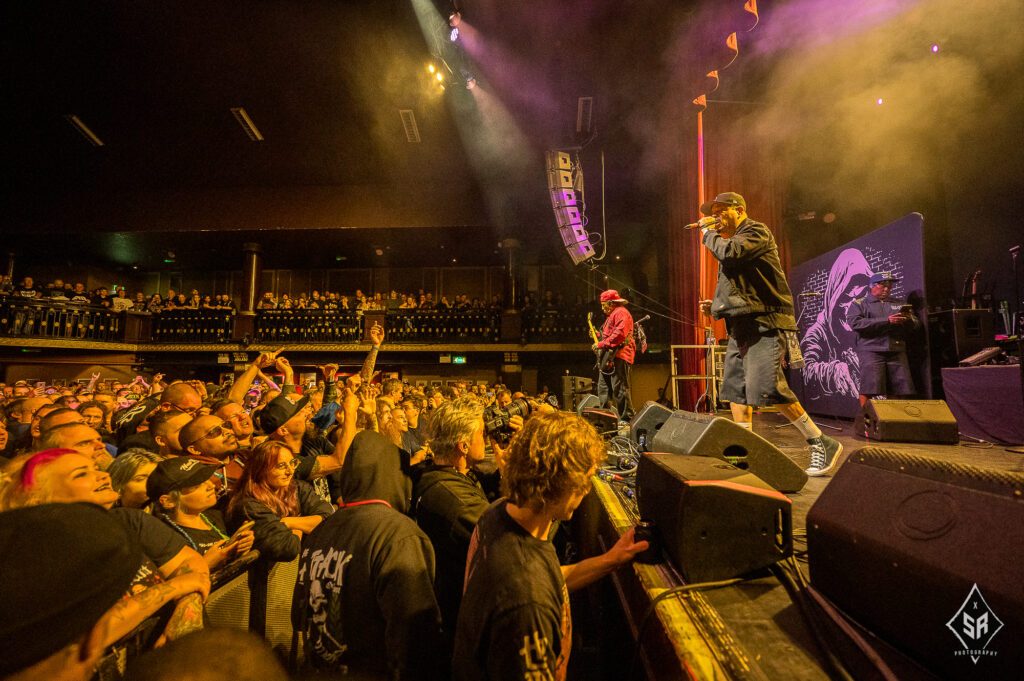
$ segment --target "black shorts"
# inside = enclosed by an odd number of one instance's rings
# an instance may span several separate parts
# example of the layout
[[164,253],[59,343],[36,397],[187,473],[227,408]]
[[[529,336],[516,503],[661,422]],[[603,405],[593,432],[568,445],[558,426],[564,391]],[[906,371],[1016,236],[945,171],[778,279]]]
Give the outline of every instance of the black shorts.
[[730,333],[724,363],[723,381],[720,392],[720,399],[734,403],[755,406],[769,406],[775,404],[790,404],[798,401],[796,396],[790,388],[783,370],[783,360],[786,356],[787,348],[786,342],[779,330],[762,327],[751,319],[741,319],[730,325]]

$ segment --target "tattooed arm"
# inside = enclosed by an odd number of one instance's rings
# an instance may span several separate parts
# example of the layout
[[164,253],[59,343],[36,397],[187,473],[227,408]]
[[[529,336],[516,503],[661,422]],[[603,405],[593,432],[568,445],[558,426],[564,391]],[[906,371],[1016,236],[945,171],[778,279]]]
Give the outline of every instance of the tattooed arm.
[[[123,599],[113,606],[109,612],[109,624],[103,644],[104,648],[113,644],[131,632],[144,621],[166,604],[180,598],[179,605],[187,600],[198,605],[200,623],[202,611],[201,590],[205,579],[205,590],[209,589],[209,577],[193,573],[190,577],[157,584],[137,594]],[[175,615],[179,615],[176,608]]]
[[363,383],[369,383],[373,376],[376,358],[379,350],[384,338],[384,329],[379,323],[375,322],[369,333],[373,346],[368,353],[360,372]]
[[159,646],[169,641],[173,641],[187,634],[202,630],[203,626],[203,602],[202,597],[199,593],[193,592],[178,599],[176,606],[166,626],[162,635],[154,645]]

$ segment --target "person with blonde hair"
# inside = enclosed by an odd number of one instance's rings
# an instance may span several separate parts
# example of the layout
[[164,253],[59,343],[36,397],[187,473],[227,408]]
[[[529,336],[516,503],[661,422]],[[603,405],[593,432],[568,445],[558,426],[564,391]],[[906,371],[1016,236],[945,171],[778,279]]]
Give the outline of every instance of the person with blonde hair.
[[649,547],[646,541],[636,542],[631,528],[607,553],[562,567],[549,537],[553,523],[567,521],[592,487],[592,477],[605,456],[605,445],[591,424],[571,413],[557,412],[530,417],[505,451],[502,462],[502,497],[482,514],[471,539],[467,559],[466,582],[457,623],[453,661],[453,678],[459,681],[492,678],[565,678],[571,644],[568,591],[582,588],[632,560],[635,555]]

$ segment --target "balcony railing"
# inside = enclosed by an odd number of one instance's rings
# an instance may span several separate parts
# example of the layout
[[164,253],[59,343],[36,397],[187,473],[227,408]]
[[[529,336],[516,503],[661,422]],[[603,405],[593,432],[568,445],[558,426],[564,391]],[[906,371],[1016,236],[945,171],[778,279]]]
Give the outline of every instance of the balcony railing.
[[258,342],[315,343],[346,343],[357,342],[362,336],[362,317],[353,311],[293,310],[262,310],[257,312],[255,327],[255,337]]
[[175,309],[161,311],[153,314],[152,333],[152,342],[161,343],[188,344],[230,343],[233,336],[235,310],[203,309]]
[[[582,344],[590,342],[585,311],[526,309],[520,313],[504,313],[494,310],[408,310],[371,312],[308,310],[259,310],[254,317],[237,316],[234,310],[179,309],[156,312],[115,312],[111,309],[46,301],[27,301],[9,298],[0,300],[0,336],[11,338],[38,338],[87,341],[171,344],[226,344],[245,336],[258,343],[316,344],[335,343],[357,343],[366,339],[367,324],[377,321],[384,325],[388,342],[419,344],[461,343],[472,344],[514,343],[519,344]],[[652,319],[645,327],[650,341],[667,338],[666,324]]]
[[115,312],[109,309],[74,305],[48,301],[39,302],[13,299],[0,300],[0,335],[15,338],[37,338],[118,342],[124,340],[124,313]]

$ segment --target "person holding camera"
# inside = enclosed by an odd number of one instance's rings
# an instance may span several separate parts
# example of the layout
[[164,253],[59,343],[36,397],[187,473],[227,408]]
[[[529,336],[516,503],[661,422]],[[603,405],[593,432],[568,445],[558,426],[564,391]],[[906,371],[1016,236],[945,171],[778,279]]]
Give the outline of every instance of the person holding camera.
[[[485,490],[484,476],[475,467],[486,459],[485,411],[475,398],[464,397],[443,403],[434,410],[429,426],[428,439],[434,462],[426,468],[415,485],[413,493],[413,508],[418,525],[431,540],[436,558],[435,589],[447,638],[450,644],[462,595],[465,564],[470,539],[480,517],[491,503]],[[508,426],[521,428],[523,424],[521,416],[511,416]]]
[[871,396],[909,396],[915,392],[906,352],[907,340],[914,331],[920,327],[921,321],[913,314],[913,307],[903,299],[890,296],[893,284],[899,280],[890,272],[878,272],[869,277],[870,291],[867,296],[855,300],[850,306],[847,318],[849,326],[857,333],[856,350],[860,365],[859,401],[863,407]]

